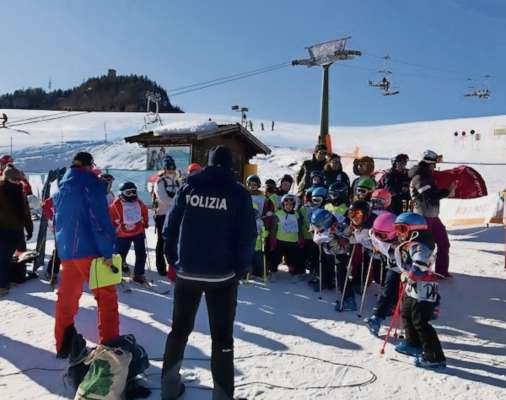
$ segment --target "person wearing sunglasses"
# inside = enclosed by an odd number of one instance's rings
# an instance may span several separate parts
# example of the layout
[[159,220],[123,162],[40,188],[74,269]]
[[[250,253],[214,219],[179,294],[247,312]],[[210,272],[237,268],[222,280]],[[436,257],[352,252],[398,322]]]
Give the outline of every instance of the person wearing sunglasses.
[[[372,228],[376,215],[371,212],[371,208],[369,202],[365,200],[355,200],[349,208],[347,215],[350,220],[350,231],[352,235],[350,239],[350,243],[355,244],[355,254],[352,262],[353,270],[352,274],[353,278],[353,286],[360,292],[363,290],[365,285],[368,284],[365,280],[370,259],[373,255],[373,248],[369,234],[369,229]],[[380,259],[374,259],[373,264],[374,270],[378,270]]]
[[342,166],[341,159],[339,155],[333,153],[329,156],[326,164],[323,171],[324,179],[324,185],[327,187],[335,183],[341,183],[346,184],[349,189],[350,181],[348,175],[343,171]]
[[352,285],[345,285],[348,261],[349,261],[350,246],[349,239],[349,219],[345,216],[338,214],[334,214],[327,210],[323,209],[319,209],[312,214],[311,221],[311,229],[314,233],[314,241],[332,261],[334,270],[337,289],[341,292],[345,291],[344,295],[340,296],[336,293],[336,309],[343,297],[343,311],[347,311],[352,310],[356,307]]
[[175,161],[172,156],[166,155],[164,161],[164,169],[159,174],[154,186],[153,197],[153,208],[155,212],[154,217],[157,236],[156,253],[156,267],[160,276],[167,275],[170,280],[174,281],[176,278],[176,274],[175,270],[168,270],[164,252],[165,244],[162,232],[166,216],[173,203],[176,194],[181,186],[181,182],[177,174],[177,170]]
[[[55,314],[55,333],[57,358],[65,358],[69,356],[73,339],[77,334],[74,324],[74,318],[79,309],[79,301],[83,288],[83,283],[88,281],[93,258],[103,257],[105,265],[112,266],[112,255],[116,240],[116,233],[111,221],[105,196],[106,184],[93,172],[94,164],[93,156],[87,152],[78,152],[74,157],[71,166],[60,181],[59,191],[52,197],[55,211],[54,224],[57,251],[60,257],[62,267]],[[98,319],[99,341],[103,343],[119,335],[119,317],[116,287],[113,285],[91,290],[98,304]]]
[[379,216],[388,211],[391,204],[391,194],[385,189],[382,188],[374,190],[371,196],[371,207],[372,211],[375,215]]
[[401,279],[405,284],[401,308],[401,316],[405,332],[405,341],[396,346],[395,351],[415,357],[415,366],[423,368],[438,369],[446,367],[446,360],[437,334],[434,328],[430,323],[434,316],[440,301],[440,296],[438,292],[438,282],[435,274],[431,271],[435,247],[435,243],[428,227],[427,220],[420,214],[408,212],[399,215],[395,221],[395,229],[400,245],[395,248],[395,257],[397,266],[403,271]]
[[426,150],[422,156],[422,160],[408,172],[411,178],[410,187],[410,193],[414,212],[424,216],[426,219],[430,230],[437,245],[437,251],[435,271],[444,278],[452,277],[449,273],[449,252],[450,244],[445,226],[439,218],[440,206],[440,201],[444,198],[454,195],[456,184],[452,183],[447,189],[439,189],[436,185],[433,175],[436,165],[440,160],[441,156],[431,150]]
[[120,194],[116,200],[109,206],[109,211],[117,236],[116,248],[122,259],[123,273],[129,273],[130,271],[125,260],[133,242],[135,253],[135,266],[131,277],[134,282],[145,285],[147,282],[145,276],[145,266],[147,255],[145,243],[146,236],[144,231],[149,227],[148,218],[148,211],[146,206],[138,197],[136,185],[132,182],[124,182],[120,187]]
[[390,193],[392,198],[391,200],[390,211],[397,215],[408,210],[410,199],[409,185],[411,180],[408,174],[408,169],[406,168],[409,158],[407,154],[397,154],[391,161],[392,167],[386,171],[382,178],[380,179],[378,187],[385,189]]
[[303,235],[304,239],[303,258],[305,267],[309,272],[312,277],[308,282],[311,285],[313,285],[314,290],[318,290],[319,286],[319,265],[320,255],[318,246],[313,242],[313,233],[310,228],[312,214],[316,211],[324,208],[328,192],[324,187],[319,187],[307,192],[306,203],[298,210],[303,224]]
[[272,226],[269,235],[270,249],[272,253],[269,259],[269,269],[270,273],[269,278],[272,283],[277,280],[278,267],[284,257],[291,273],[294,281],[298,281],[305,274],[301,251],[304,245],[304,240],[302,228],[303,223],[300,214],[295,210],[296,202],[295,195],[287,194],[282,197],[281,202],[281,208],[275,212]]
[[375,219],[370,234],[372,244],[375,251],[381,255],[383,264],[386,268],[385,278],[372,315],[364,320],[367,325],[369,330],[374,336],[378,336],[381,325],[387,316],[392,313],[398,299],[399,286],[400,280],[400,270],[395,261],[394,250],[398,243],[395,227],[395,220],[397,216],[390,212],[386,211]]
[[7,167],[0,178],[0,280],[0,297],[9,294],[9,271],[12,257],[21,241],[25,239],[24,232],[26,229],[26,238],[31,239],[33,231],[33,225],[27,199],[21,183],[22,175],[20,171],[13,167]]
[[353,201],[360,200],[370,201],[371,196],[377,185],[373,178],[365,177],[365,176],[359,178],[356,183],[354,187],[355,187],[353,194]]
[[307,189],[312,186],[311,177],[311,172],[316,171],[322,172],[326,163],[326,159],[327,151],[326,146],[322,144],[319,144],[315,146],[312,158],[311,160],[305,160],[302,165],[296,177],[296,181],[298,188],[298,194],[299,198],[303,198],[305,194]]

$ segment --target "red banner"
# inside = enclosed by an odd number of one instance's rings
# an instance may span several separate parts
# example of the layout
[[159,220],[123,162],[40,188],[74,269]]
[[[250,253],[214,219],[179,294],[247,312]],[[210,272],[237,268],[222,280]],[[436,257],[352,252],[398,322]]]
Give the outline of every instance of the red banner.
[[467,166],[460,166],[452,169],[440,171],[434,171],[434,177],[438,188],[442,189],[446,189],[450,186],[452,182],[456,182],[457,186],[456,185],[455,195],[451,198],[462,199],[471,199],[485,196],[488,194],[486,185],[484,180],[478,172],[472,168]]

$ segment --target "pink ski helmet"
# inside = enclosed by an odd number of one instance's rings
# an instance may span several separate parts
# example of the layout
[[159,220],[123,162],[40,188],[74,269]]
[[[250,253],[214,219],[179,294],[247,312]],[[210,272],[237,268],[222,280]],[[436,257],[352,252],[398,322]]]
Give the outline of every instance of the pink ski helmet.
[[394,214],[389,212],[385,212],[377,217],[374,222],[372,230],[374,234],[379,240],[384,241],[392,241],[396,239],[395,222],[397,216]]

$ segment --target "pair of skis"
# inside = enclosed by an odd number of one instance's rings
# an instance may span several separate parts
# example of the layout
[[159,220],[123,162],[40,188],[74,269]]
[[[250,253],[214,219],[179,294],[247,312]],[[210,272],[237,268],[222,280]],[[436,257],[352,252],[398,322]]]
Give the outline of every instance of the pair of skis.
[[121,290],[122,288],[123,293],[132,293],[132,285],[135,285],[153,292],[154,293],[160,295],[166,295],[170,293],[170,288],[163,289],[159,289],[159,285],[155,285],[153,281],[147,281],[143,283],[136,282],[132,279],[128,278],[123,278],[120,284]]

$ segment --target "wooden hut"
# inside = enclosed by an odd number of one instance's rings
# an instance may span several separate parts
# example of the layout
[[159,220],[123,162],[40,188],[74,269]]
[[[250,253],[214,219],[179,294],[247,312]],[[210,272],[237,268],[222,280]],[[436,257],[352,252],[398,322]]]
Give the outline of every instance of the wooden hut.
[[271,150],[239,123],[220,125],[213,122],[209,122],[201,125],[201,127],[194,127],[173,129],[170,125],[162,126],[152,130],[147,130],[136,135],[124,138],[127,143],[137,143],[142,146],[147,148],[164,146],[169,147],[190,147],[190,162],[206,165],[209,150],[218,145],[226,145],[232,150],[233,156],[233,168],[240,180],[244,180],[245,176],[256,171],[249,165],[249,160],[257,154],[270,154]]

